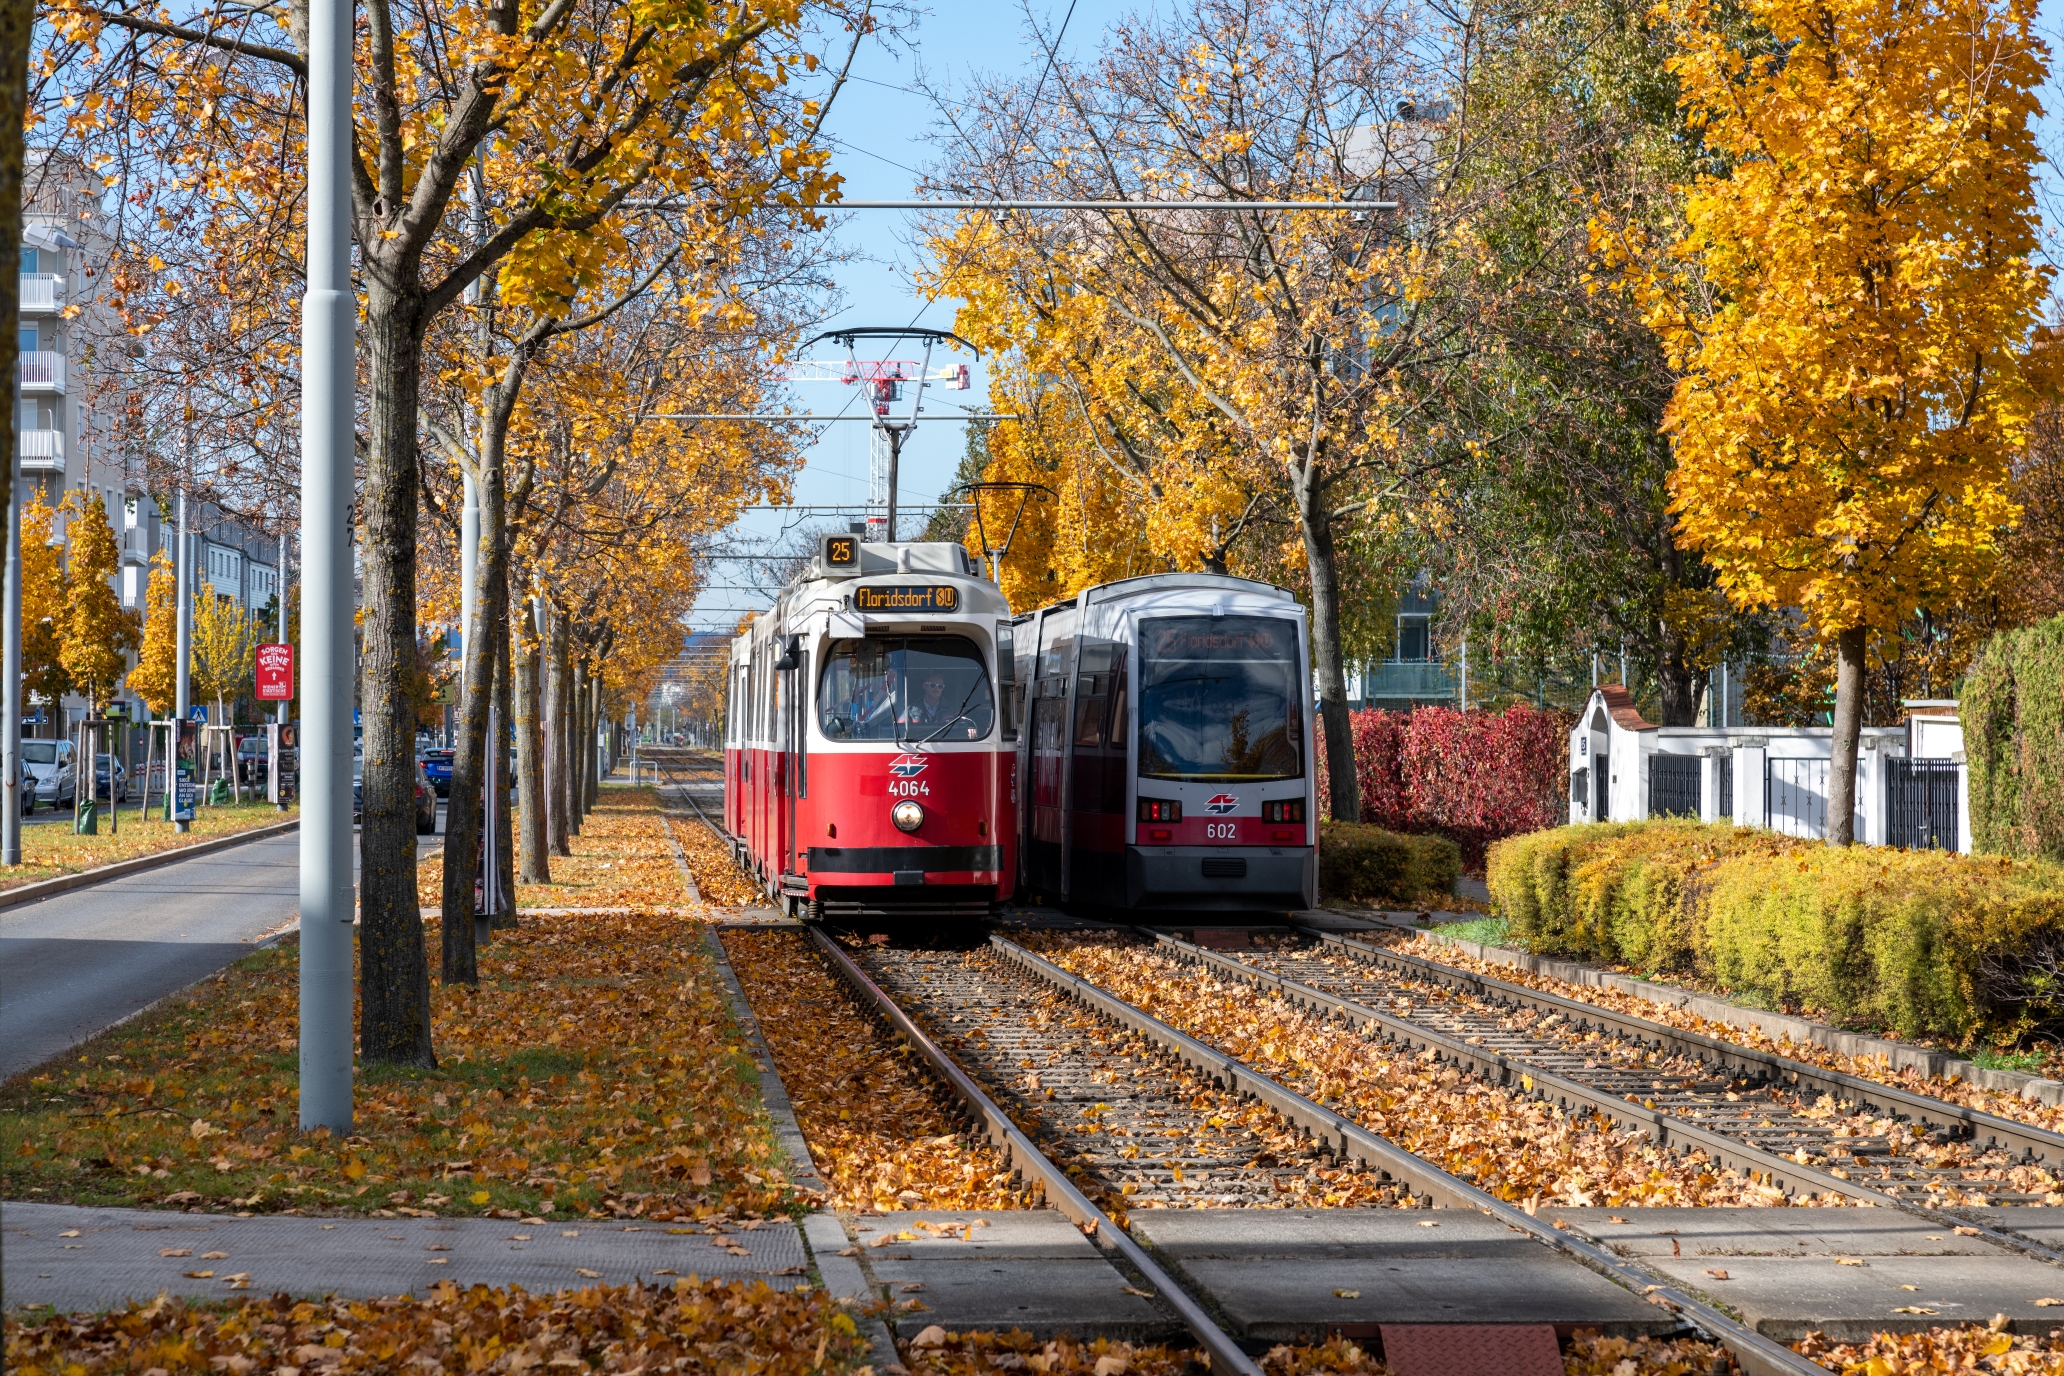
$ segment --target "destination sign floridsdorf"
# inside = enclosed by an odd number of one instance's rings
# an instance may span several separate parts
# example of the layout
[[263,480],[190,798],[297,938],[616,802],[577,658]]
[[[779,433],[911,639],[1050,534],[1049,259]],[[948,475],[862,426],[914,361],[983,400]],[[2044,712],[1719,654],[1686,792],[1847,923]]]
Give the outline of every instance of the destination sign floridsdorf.
[[854,590],[854,609],[863,612],[955,612],[958,608],[958,589],[952,585],[898,586],[863,586]]

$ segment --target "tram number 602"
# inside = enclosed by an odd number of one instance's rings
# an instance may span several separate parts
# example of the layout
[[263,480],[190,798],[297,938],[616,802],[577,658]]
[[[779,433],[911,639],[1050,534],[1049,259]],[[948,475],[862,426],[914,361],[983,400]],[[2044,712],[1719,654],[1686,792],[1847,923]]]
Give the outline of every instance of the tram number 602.
[[1235,839],[1235,824],[1228,822],[1206,824],[1207,839],[1221,839],[1230,840]]
[[929,786],[925,781],[913,780],[902,781],[893,780],[888,783],[888,792],[890,796],[907,798],[921,796],[929,796]]

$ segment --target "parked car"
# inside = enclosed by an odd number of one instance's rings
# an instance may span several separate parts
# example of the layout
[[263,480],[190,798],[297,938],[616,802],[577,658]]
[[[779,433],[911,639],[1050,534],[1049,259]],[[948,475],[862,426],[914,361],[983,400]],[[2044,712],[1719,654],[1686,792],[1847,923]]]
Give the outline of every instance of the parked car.
[[416,765],[415,805],[416,809],[416,832],[420,835],[434,834],[436,829],[436,817],[437,797],[427,773],[424,759],[417,757]]
[[433,749],[422,752],[421,758],[429,783],[439,797],[448,797],[450,788],[455,752],[449,749]]
[[[425,772],[423,759],[416,759],[414,796],[415,830],[420,835],[434,834],[436,827],[436,795]],[[354,821],[361,821],[363,790],[363,756],[353,756],[353,787]]]
[[25,766],[36,778],[36,797],[57,806],[73,806],[76,800],[76,775],[73,743],[69,741],[44,739],[22,741],[22,753]]
[[113,784],[111,793],[109,779],[111,759],[109,754],[103,752],[96,755],[95,766],[95,798],[107,797],[115,804],[125,803],[128,799],[128,771],[120,760],[112,760]]
[[239,781],[246,787],[262,788],[266,785],[269,765],[268,740],[264,734],[244,737],[238,744],[237,765]]
[[25,817],[34,813],[36,804],[38,783],[36,775],[24,759],[19,783],[22,813]]

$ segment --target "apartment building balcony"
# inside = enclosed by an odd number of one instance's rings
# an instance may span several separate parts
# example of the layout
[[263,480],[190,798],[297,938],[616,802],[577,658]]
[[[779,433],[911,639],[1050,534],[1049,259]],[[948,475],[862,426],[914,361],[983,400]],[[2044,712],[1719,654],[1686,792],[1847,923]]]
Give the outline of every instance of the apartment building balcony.
[[66,357],[62,353],[44,350],[24,351],[19,354],[18,375],[20,390],[23,395],[63,395],[66,391]]
[[20,313],[24,316],[56,314],[64,310],[67,303],[66,279],[62,275],[46,273],[23,273],[19,275]]
[[18,448],[21,470],[25,473],[55,472],[62,475],[65,471],[64,435],[62,431],[37,429],[18,431]]

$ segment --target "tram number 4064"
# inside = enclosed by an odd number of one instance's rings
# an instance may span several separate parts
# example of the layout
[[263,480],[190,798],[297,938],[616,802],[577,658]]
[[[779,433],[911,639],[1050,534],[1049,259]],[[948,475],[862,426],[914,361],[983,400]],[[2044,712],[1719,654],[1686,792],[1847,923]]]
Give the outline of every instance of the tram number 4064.
[[928,782],[917,780],[890,780],[886,789],[890,796],[907,798],[921,796],[929,796]]
[[1235,824],[1228,822],[1223,823],[1206,823],[1207,839],[1235,839]]

